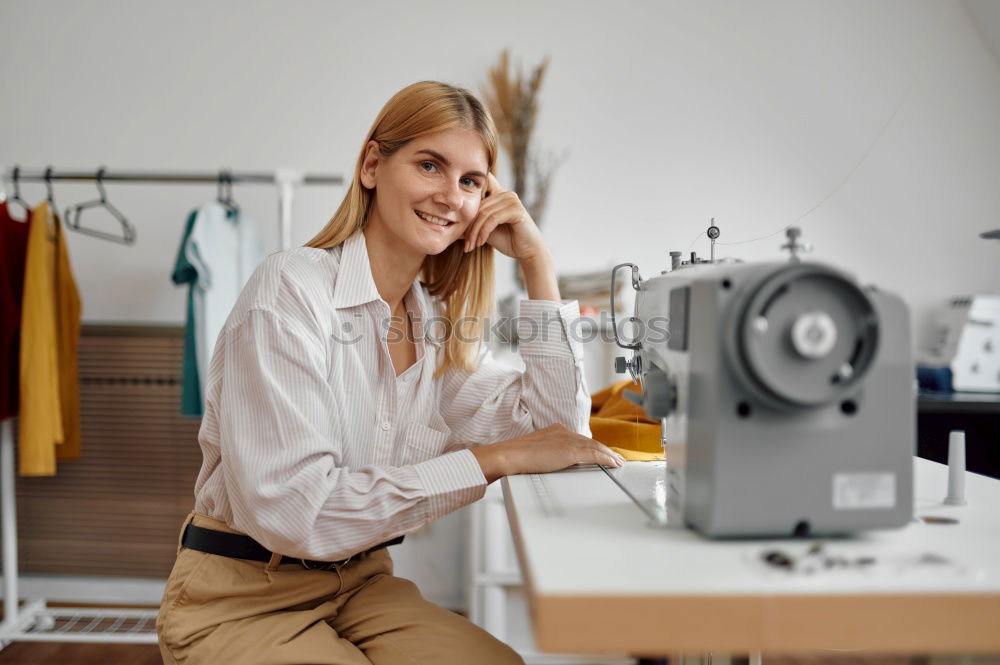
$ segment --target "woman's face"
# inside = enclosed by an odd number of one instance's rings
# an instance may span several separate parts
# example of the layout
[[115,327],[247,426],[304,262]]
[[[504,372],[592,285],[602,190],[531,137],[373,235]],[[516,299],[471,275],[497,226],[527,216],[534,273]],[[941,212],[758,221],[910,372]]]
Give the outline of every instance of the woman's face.
[[423,256],[437,254],[462,237],[478,213],[487,182],[488,160],[482,138],[474,130],[455,128],[434,133],[408,142],[387,159],[381,155],[375,142],[369,142],[361,171],[361,182],[367,188],[375,190],[375,199],[368,225],[370,231],[389,236],[392,241],[398,242],[400,250],[410,250]]

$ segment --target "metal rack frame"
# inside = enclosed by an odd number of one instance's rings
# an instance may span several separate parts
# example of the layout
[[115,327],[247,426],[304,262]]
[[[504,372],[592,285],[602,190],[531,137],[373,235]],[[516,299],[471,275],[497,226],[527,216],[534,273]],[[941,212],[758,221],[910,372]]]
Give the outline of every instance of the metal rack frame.
[[[157,610],[74,607],[70,608],[48,607],[45,598],[29,599],[22,608],[19,602],[19,573],[17,557],[16,484],[13,417],[0,422],[0,509],[4,587],[4,617],[0,627],[0,650],[15,641],[23,641],[156,644],[155,623]],[[105,171],[100,174],[103,181],[155,184],[218,184],[224,177],[226,184],[270,184],[278,187],[279,219],[281,250],[289,249],[291,242],[291,218],[295,187],[299,185],[342,185],[345,181],[341,175],[303,174],[289,170],[272,172],[189,172]],[[45,170],[19,170],[17,182],[94,181],[98,180],[98,171],[57,171],[50,168]],[[2,180],[10,182],[14,180],[13,171],[5,171]]]
[[[331,174],[304,174],[285,168],[274,172],[234,172],[223,169],[217,172],[132,171],[102,171],[99,179],[104,182],[159,184],[218,184],[222,182],[229,184],[270,184],[278,187],[279,219],[281,249],[289,249],[291,242],[291,217],[294,188],[299,185],[344,185],[344,176]],[[16,182],[97,182],[99,171],[78,171],[49,169],[42,170],[18,170]],[[14,169],[3,173],[3,181],[14,182]]]

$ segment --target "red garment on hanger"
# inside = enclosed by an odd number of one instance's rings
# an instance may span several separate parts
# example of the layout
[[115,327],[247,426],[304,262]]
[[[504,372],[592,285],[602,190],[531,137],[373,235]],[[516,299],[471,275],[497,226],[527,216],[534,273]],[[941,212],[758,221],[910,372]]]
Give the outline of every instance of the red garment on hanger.
[[17,415],[19,406],[18,400],[20,331],[21,313],[27,241],[30,225],[30,214],[24,222],[11,217],[7,202],[3,200],[0,204],[0,420]]

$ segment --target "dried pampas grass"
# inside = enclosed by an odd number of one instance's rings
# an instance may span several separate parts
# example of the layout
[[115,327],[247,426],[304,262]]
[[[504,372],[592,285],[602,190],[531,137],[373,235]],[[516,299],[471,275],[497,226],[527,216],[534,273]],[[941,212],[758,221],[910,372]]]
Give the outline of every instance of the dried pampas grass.
[[483,96],[497,127],[501,146],[510,161],[513,178],[512,188],[517,194],[536,223],[540,226],[553,176],[565,156],[559,157],[550,151],[543,154],[533,146],[531,141],[539,110],[539,93],[548,65],[547,57],[526,76],[519,67],[515,73],[511,67],[509,50],[503,49],[497,64],[489,70],[487,83],[483,91]]

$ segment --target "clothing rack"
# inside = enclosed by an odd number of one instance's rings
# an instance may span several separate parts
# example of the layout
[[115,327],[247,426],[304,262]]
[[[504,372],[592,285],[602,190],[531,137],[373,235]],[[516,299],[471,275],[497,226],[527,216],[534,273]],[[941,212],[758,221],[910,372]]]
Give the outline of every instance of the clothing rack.
[[226,170],[215,172],[110,171],[74,171],[49,169],[24,171],[19,169],[15,177],[15,172],[13,168],[3,174],[3,180],[10,182],[95,182],[99,179],[103,182],[119,182],[157,184],[264,184],[272,184],[278,187],[280,237],[282,250],[289,249],[291,242],[291,214],[295,187],[301,185],[341,185],[345,182],[343,176],[330,174],[304,174],[288,169],[280,169],[274,172],[234,172]]
[[[0,629],[0,650],[15,641],[43,641],[117,643],[156,643],[155,622],[157,610],[133,609],[79,608],[62,609],[49,608],[43,598],[29,600],[23,608],[19,606],[19,576],[17,556],[17,538],[13,417],[0,422],[0,518],[2,522],[2,539],[4,594],[4,614]],[[281,169],[274,172],[233,172],[226,170],[215,172],[123,171],[80,171],[56,170],[51,167],[43,170],[11,169],[3,172],[2,180],[8,182],[109,182],[159,184],[273,184],[278,190],[280,242],[282,250],[290,248],[292,208],[295,187],[302,185],[343,185],[343,176],[328,174],[305,174],[289,169]]]

